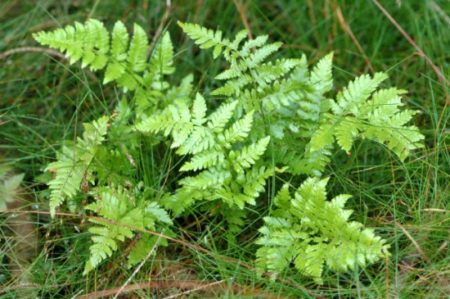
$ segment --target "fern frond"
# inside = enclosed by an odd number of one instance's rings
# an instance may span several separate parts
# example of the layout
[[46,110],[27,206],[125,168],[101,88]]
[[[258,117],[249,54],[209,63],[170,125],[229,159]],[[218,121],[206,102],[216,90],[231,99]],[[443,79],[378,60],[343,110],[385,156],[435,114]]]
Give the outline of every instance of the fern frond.
[[328,179],[309,178],[298,188],[295,194],[295,199],[289,199],[285,186],[281,191],[275,202],[277,209],[274,213],[277,217],[264,217],[265,225],[260,229],[261,237],[256,243],[262,246],[257,252],[258,263],[262,269],[268,269],[276,273],[283,271],[293,262],[297,270],[306,275],[311,277],[318,283],[322,282],[321,277],[324,265],[335,271],[346,271],[350,269],[354,269],[356,265],[364,266],[368,263],[373,263],[386,255],[388,247],[380,237],[375,236],[372,230],[363,228],[362,224],[348,220],[352,212],[344,209],[345,203],[350,196],[346,195],[339,195],[330,201],[326,200],[326,186]]
[[[222,52],[228,60],[233,52],[237,50],[237,46],[239,43],[239,39],[233,43],[228,39],[222,39],[222,31],[219,30],[215,31],[208,29],[197,24],[185,23],[179,21],[178,24],[187,35],[198,45],[203,49],[214,48],[213,54],[216,59]],[[244,35],[241,33],[240,38]]]
[[226,144],[230,145],[240,141],[246,140],[244,139],[248,137],[253,123],[253,111],[252,111],[248,113],[243,117],[237,121],[229,128],[224,131],[223,137],[223,141],[226,146]]
[[174,52],[173,45],[168,32],[165,32],[160,41],[156,45],[150,60],[149,67],[150,72],[156,74],[166,75],[174,73],[173,60]]
[[323,149],[315,151],[311,151],[309,144],[303,151],[297,153],[297,152],[290,151],[281,161],[287,166],[290,172],[297,175],[300,174],[305,174],[311,176],[315,176],[319,177],[323,174],[326,167],[331,161],[330,157],[332,153],[331,151],[332,147],[323,148]]
[[368,139],[384,144],[403,161],[411,151],[422,146],[423,135],[418,130],[416,126],[407,126],[415,112],[408,110],[401,110],[401,96],[405,91],[394,88],[375,90],[380,83],[387,78],[385,74],[380,73],[371,78],[367,76],[362,76],[357,78],[337,96],[337,100],[331,102],[331,109],[334,114],[328,114],[323,118],[323,122],[312,135],[310,145],[313,152],[332,146],[335,140],[342,149],[349,152],[355,138]]
[[144,220],[144,224],[146,228],[151,229],[155,229],[155,223],[156,221],[167,224],[172,224],[172,220],[167,211],[162,208],[155,202],[149,202],[145,207],[144,211],[145,211],[146,216]]
[[282,46],[282,42],[277,42],[271,44],[265,45],[259,48],[253,53],[249,55],[247,63],[249,69],[252,69],[259,65],[269,56],[277,51]]
[[399,107],[403,105],[401,101],[401,96],[405,91],[392,88],[390,89],[384,89],[380,90],[374,94],[369,104],[358,114],[358,118],[362,119],[365,124],[361,126],[363,138],[371,139],[386,145],[391,150],[402,160],[406,158],[412,150],[422,147],[422,142],[424,137],[415,126],[407,125],[412,119],[415,112],[407,109],[401,110]]
[[331,90],[333,86],[332,65],[333,53],[330,53],[321,59],[314,67],[311,72],[310,82],[316,90],[323,94]]
[[250,167],[252,165],[262,156],[265,151],[270,140],[270,136],[268,136],[248,146],[237,152],[233,151],[230,152],[230,159],[234,161],[234,168],[238,173],[245,169]]
[[[92,239],[93,243],[90,247],[90,257],[85,266],[84,274],[88,273],[97,267],[102,261],[111,256],[118,248],[118,242],[122,242],[135,236],[135,230],[150,229],[155,230],[157,222],[168,224],[172,224],[171,219],[166,211],[160,207],[156,202],[150,202],[144,206],[136,205],[136,199],[128,192],[122,188],[113,188],[107,187],[98,189],[98,197],[96,201],[85,208],[93,211],[105,219],[90,218],[90,221],[98,225],[89,229],[89,233],[93,234]],[[138,260],[140,251],[143,250],[144,244],[139,244],[138,247],[131,257],[129,265],[133,265]],[[155,245],[147,243],[147,247]],[[146,247],[147,251],[150,248]]]
[[245,178],[241,183],[243,187],[243,193],[251,198],[250,204],[255,204],[255,200],[259,195],[261,193],[265,190],[265,182],[268,178],[274,174],[274,169],[263,166],[257,166],[255,165],[246,173]]
[[134,34],[131,40],[129,48],[127,60],[132,70],[136,72],[140,72],[144,71],[146,67],[147,55],[148,41],[147,36],[145,32],[141,26],[134,24],[134,31],[133,29]]
[[127,58],[127,52],[129,40],[129,36],[125,25],[119,21],[115,23],[112,33],[111,42],[111,52],[112,60],[107,66],[104,77],[103,84],[107,84],[108,82],[116,80],[120,78],[124,74],[126,70],[126,66],[125,62]]
[[178,147],[184,143],[191,133],[194,128],[193,124],[191,120],[192,117],[188,107],[185,103],[181,102],[171,105],[170,105],[161,111],[153,114],[151,117],[145,116],[145,118],[137,123],[136,122],[135,129],[142,133],[163,133],[164,136],[172,135],[175,141],[171,147]]
[[181,155],[202,153],[201,152],[212,149],[216,145],[216,141],[213,133],[210,128],[201,126],[196,126],[191,132],[188,138],[184,142],[177,150],[177,154]]
[[[33,35],[38,42],[64,52],[70,58],[71,64],[82,59],[82,67],[88,66],[93,71],[106,68],[103,83],[106,84],[114,80],[123,90],[137,90],[138,99],[152,97],[149,89],[153,88],[157,89],[167,84],[161,81],[162,76],[173,73],[173,47],[168,33],[164,34],[156,45],[152,55],[149,61],[147,55],[149,45],[147,35],[140,25],[134,24],[134,32],[131,39],[122,21],[116,22],[112,31],[111,36],[101,21],[90,19],[83,24],[77,23],[56,30],[52,32],[39,32]],[[154,84],[157,80],[159,85]]]
[[128,255],[128,266],[131,267],[136,265],[145,259],[150,255],[148,254],[154,254],[156,247],[160,246],[167,247],[168,245],[167,240],[156,236],[146,235],[142,235]]
[[127,196],[122,190],[102,189],[99,194],[99,199],[95,202],[86,207],[86,208],[94,211],[111,222],[103,222],[91,218],[90,221],[104,226],[94,226],[88,230],[93,235],[92,239],[93,243],[90,247],[90,256],[89,260],[86,264],[84,274],[88,273],[99,265],[105,258],[112,256],[113,252],[118,249],[117,241],[123,241],[132,238],[134,234],[131,228],[125,225],[139,225],[140,221],[132,222],[126,222],[128,214],[131,213],[133,217],[138,216],[136,220],[142,217],[142,211],[134,209],[130,200],[128,200]]
[[292,70],[303,63],[301,59],[277,59],[277,60],[258,65],[255,70],[255,71],[251,73],[253,80],[259,84],[260,88],[264,88],[269,84],[281,78],[287,74]]
[[196,125],[202,125],[205,121],[206,123],[206,117],[205,119],[207,109],[205,101],[202,95],[198,93],[197,93],[196,97],[194,101],[192,110],[193,120],[193,124]]
[[326,124],[321,125],[314,134],[311,138],[310,145],[311,146],[310,150],[313,151],[318,151],[324,148],[328,147],[333,144],[334,140],[334,130],[333,124],[329,124],[325,123]]
[[45,170],[55,174],[54,178],[48,183],[50,191],[50,211],[53,218],[56,208],[62,204],[66,200],[72,199],[80,189],[81,182],[87,179],[88,170],[99,146],[104,140],[109,126],[109,117],[104,116],[91,123],[84,124],[83,138],[78,138],[77,144],[71,147],[67,146],[63,147],[61,152],[57,156],[57,161],[50,163]]
[[117,21],[114,25],[112,33],[111,42],[111,54],[113,58],[119,62],[126,60],[128,54],[127,53],[129,41],[129,35],[125,26],[121,21]]
[[63,29],[58,29],[52,32],[39,32],[34,34],[33,36],[37,41],[43,45],[46,45],[66,53],[72,64],[81,59],[82,61],[82,67],[89,66],[93,70],[102,69],[106,64],[108,60],[109,44],[109,34],[102,23],[94,19],[90,19],[85,24],[77,23],[73,26],[71,25],[67,26]]
[[[180,212],[186,205],[173,207],[174,202],[183,200],[189,196],[189,203],[197,200],[206,199],[211,200],[222,199],[231,206],[236,205],[242,208],[245,203],[255,204],[255,199],[264,188],[265,180],[270,172],[264,168],[259,168],[259,172],[253,169],[246,170],[259,161],[266,150],[270,137],[265,137],[256,142],[249,142],[249,135],[253,122],[253,111],[236,120],[234,117],[237,101],[222,104],[213,112],[207,116],[207,109],[205,99],[198,93],[190,110],[183,105],[186,117],[179,117],[179,109],[174,105],[170,105],[160,113],[137,124],[136,129],[142,132],[159,132],[173,137],[172,147],[178,147],[176,154],[181,155],[188,155],[193,156],[181,166],[180,171],[202,171],[194,175],[185,177],[179,181],[181,187],[173,195],[163,199],[164,206]],[[248,186],[241,180],[247,176]],[[177,134],[182,134],[183,138],[177,140]],[[240,183],[229,186],[234,180]]]
[[200,189],[201,190],[205,190],[209,188],[216,188],[223,185],[225,181],[231,177],[231,175],[229,172],[215,168],[211,168],[213,169],[208,169],[201,172],[197,175],[192,177],[187,177],[181,180],[180,183],[181,185],[186,187],[190,190]]
[[348,153],[352,147],[354,138],[358,136],[360,124],[356,119],[350,117],[346,117],[340,121],[338,125],[334,128],[336,140],[340,147]]
[[336,100],[331,102],[332,111],[337,115],[342,115],[346,113],[351,113],[356,114],[360,107],[365,102],[381,83],[389,77],[384,73],[376,73],[372,78],[368,75],[364,75],[357,77],[354,81],[350,82],[348,86],[338,93]]
[[215,132],[222,132],[226,125],[231,119],[236,108],[238,103],[237,101],[233,101],[233,102],[226,104],[221,105],[221,106],[208,117],[208,127]]
[[213,150],[211,151],[206,151],[194,156],[190,161],[185,163],[180,169],[180,171],[188,171],[195,170],[193,171],[201,170],[207,168],[209,168],[218,164],[221,164],[224,160],[224,154],[218,151]]
[[56,208],[60,206],[65,200],[73,198],[80,190],[80,186],[86,173],[90,161],[86,161],[87,163],[79,158],[79,154],[77,154],[77,150],[72,149],[68,147],[63,147],[61,151],[57,156],[57,161],[51,163],[46,167],[45,171],[47,171],[55,173],[54,177],[48,184],[50,191],[50,203],[49,203],[51,215],[53,217],[55,216]]

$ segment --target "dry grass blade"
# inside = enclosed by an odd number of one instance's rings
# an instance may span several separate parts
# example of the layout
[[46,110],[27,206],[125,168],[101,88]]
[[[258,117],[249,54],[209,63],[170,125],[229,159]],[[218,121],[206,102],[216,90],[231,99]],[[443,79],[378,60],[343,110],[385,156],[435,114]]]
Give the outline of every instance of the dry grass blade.
[[396,222],[395,224],[399,227],[406,236],[412,243],[420,255],[425,261],[430,262],[430,260],[428,256],[426,255],[421,247],[417,242],[405,228],[400,223]]
[[374,72],[374,69],[369,59],[361,45],[356,37],[353,32],[351,28],[346,21],[343,15],[341,8],[338,5],[335,11],[337,18],[341,27],[344,31],[350,38],[357,48],[363,57],[368,68],[371,72]]
[[450,213],[450,210],[441,209],[437,208],[424,208],[426,209],[422,209],[422,211],[431,212],[447,213]]
[[415,49],[421,57],[423,57],[433,70],[441,83],[443,83],[447,85],[449,85],[450,83],[447,79],[443,74],[439,67],[434,64],[433,62],[417,44],[412,38],[391,15],[380,3],[378,0],[372,0],[374,3],[389,20],[405,38]]
[[239,13],[244,26],[246,29],[248,37],[250,40],[254,38],[253,37],[251,29],[249,24],[248,19],[246,15],[246,9],[242,3],[242,2],[238,0],[234,0],[234,3]]
[[165,297],[163,298],[166,299],[172,299],[177,298],[184,295],[187,295],[200,290],[204,290],[211,287],[222,284],[226,281],[225,280],[221,280],[219,281],[213,282],[205,285],[201,285],[195,288],[176,294]]
[[148,289],[168,289],[172,288],[183,289],[191,289],[196,288],[204,284],[200,281],[179,281],[181,280],[173,281],[166,280],[164,281],[152,281],[140,283],[129,285],[122,289],[122,287],[89,293],[77,298],[82,299],[93,299],[116,295],[120,293],[128,293],[134,291]]
[[[126,286],[122,291],[121,288],[116,288],[94,292],[80,296],[79,299],[93,299],[106,297],[116,295],[120,292],[123,293],[128,293],[139,290],[150,289],[164,290],[176,288],[177,289],[186,291],[165,297],[166,298],[177,298],[184,295],[190,294],[197,291],[210,292],[219,290],[223,290],[229,287],[224,280],[213,282],[207,282],[195,280],[166,280],[162,281],[152,281],[134,284]],[[265,293],[257,289],[247,287],[234,284],[231,287],[234,293],[244,294],[248,296],[273,299],[278,298],[282,299],[284,297],[277,295]]]
[[436,2],[432,0],[433,1],[428,2],[430,6],[446,23],[450,26],[450,18],[446,13]]
[[157,29],[154,34],[153,37],[151,44],[148,50],[149,50],[149,54],[154,49],[157,42],[158,41],[161,34],[169,19],[172,9],[172,5],[171,0],[166,0],[166,9],[164,14]]

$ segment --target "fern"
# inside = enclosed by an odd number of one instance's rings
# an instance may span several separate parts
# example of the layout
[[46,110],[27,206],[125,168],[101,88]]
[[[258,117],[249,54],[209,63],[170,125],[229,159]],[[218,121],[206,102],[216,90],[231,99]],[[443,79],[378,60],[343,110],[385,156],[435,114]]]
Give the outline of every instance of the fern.
[[240,42],[246,37],[247,33],[246,31],[242,31],[237,34],[235,38],[232,42],[228,39],[222,37],[222,31],[219,30],[215,31],[203,27],[197,24],[192,24],[188,23],[178,22],[179,25],[189,37],[196,41],[196,42],[201,48],[206,49],[213,47],[214,48],[213,53],[215,58],[222,54],[229,60],[233,58],[237,55],[237,49]]
[[[167,212],[159,207],[155,202],[143,203],[136,200],[132,195],[121,188],[102,188],[97,191],[98,199],[93,203],[87,206],[86,209],[94,211],[107,221],[90,218],[90,221],[96,223],[98,226],[91,227],[89,230],[93,235],[92,239],[93,243],[90,247],[90,257],[85,267],[85,274],[95,268],[106,258],[112,256],[113,252],[118,249],[118,241],[122,242],[135,236],[135,230],[149,229],[156,230],[156,222],[161,222],[167,224],[171,224],[172,222]],[[137,244],[129,258],[130,265],[134,265],[144,257],[142,253],[156,245],[155,243],[141,244],[145,241],[150,241],[146,238]]]
[[66,200],[73,199],[80,189],[81,184],[88,184],[89,180],[89,168],[96,154],[98,147],[104,140],[107,131],[109,118],[105,116],[100,118],[92,123],[85,124],[83,136],[77,140],[77,144],[74,147],[64,146],[57,156],[57,161],[50,163],[45,170],[54,173],[54,178],[48,184],[51,191],[50,198],[50,211],[53,218],[56,208],[62,204]]
[[[230,102],[235,98],[240,98],[239,105],[247,112],[256,111],[256,119],[261,120],[254,126],[258,128],[252,135],[262,137],[268,133],[271,135],[273,143],[275,162],[287,166],[292,173],[320,173],[323,169],[323,163],[324,159],[313,161],[307,151],[297,144],[306,144],[312,133],[316,129],[326,102],[324,95],[332,89],[331,62],[332,54],[328,55],[317,64],[309,75],[306,57],[296,58],[269,60],[270,55],[276,54],[282,43],[268,43],[268,36],[259,36],[254,39],[243,42],[245,35],[239,35],[239,43],[233,43],[232,47],[230,42],[211,38],[212,34],[210,30],[202,29],[194,25],[181,24],[182,29],[198,44],[203,45],[203,41],[208,41],[209,46],[225,44],[228,50],[224,56],[230,63],[229,67],[215,78],[225,83],[212,92],[213,95],[225,96]],[[270,126],[267,133],[261,129],[267,126],[262,123],[262,119],[270,119]],[[293,146],[289,146],[286,140],[293,140]],[[309,164],[308,168],[303,166]]]
[[348,220],[353,212],[343,208],[350,195],[338,195],[330,201],[326,201],[326,186],[328,179],[309,178],[295,191],[295,198],[291,198],[287,184],[282,188],[274,199],[275,209],[273,215],[264,218],[265,225],[259,230],[262,235],[256,243],[262,246],[256,253],[259,266],[263,269],[267,269],[275,273],[281,273],[293,262],[296,269],[302,273],[313,278],[318,283],[322,282],[322,273],[325,265],[335,271],[346,271],[359,266],[363,267],[376,261],[387,254],[388,247],[380,237],[375,236],[372,229],[364,229],[362,224]]
[[[268,61],[269,56],[277,52],[281,43],[268,43],[268,36],[260,36],[244,42],[239,46],[245,35],[238,34],[239,42],[233,44],[227,39],[223,39],[220,31],[215,32],[197,25],[181,23],[182,29],[202,48],[223,47],[227,49],[224,55],[230,66],[215,78],[226,82],[211,93],[215,95],[225,96],[230,102],[235,98],[240,98],[239,104],[246,112],[257,111],[256,119],[269,119],[271,124],[268,132],[257,130],[252,135],[260,137],[268,133],[272,136],[275,162],[288,167],[293,174],[321,175],[328,164],[335,140],[342,149],[349,152],[356,138],[373,140],[386,145],[402,160],[408,156],[409,152],[421,146],[422,136],[415,127],[406,125],[415,113],[408,110],[400,110],[401,103],[399,99],[400,91],[380,90],[374,94],[372,101],[368,101],[370,97],[387,77],[384,73],[377,73],[373,78],[367,75],[358,77],[339,93],[335,100],[329,100],[325,95],[333,89],[332,68],[332,53],[324,57],[309,72],[305,56],[298,59],[280,59]],[[255,125],[260,128],[267,127],[262,122]]]
[[163,95],[155,91],[166,90],[169,85],[164,81],[163,76],[174,73],[173,62],[173,47],[168,33],[164,34],[153,50],[152,55],[148,58],[148,37],[140,25],[134,24],[134,34],[130,37],[124,24],[120,21],[116,22],[111,35],[100,21],[91,18],[85,24],[78,23],[61,28],[51,32],[39,32],[33,35],[38,42],[64,52],[70,59],[71,64],[82,60],[82,67],[88,67],[92,70],[106,70],[103,81],[104,85],[113,81],[126,91],[131,90],[135,92],[134,99],[140,111],[150,108],[154,109],[162,99]]
[[[257,163],[266,150],[270,138],[266,137],[248,145],[243,145],[249,135],[253,121],[253,111],[247,114],[230,125],[237,105],[237,101],[227,104],[223,104],[214,112],[206,116],[207,109],[204,97],[197,94],[191,110],[183,104],[169,106],[158,115],[147,119],[136,125],[136,129],[141,132],[162,133],[167,136],[171,135],[173,139],[172,148],[177,148],[178,155],[193,155],[190,159],[181,166],[180,171],[201,171],[197,174],[180,179],[179,183],[182,187],[177,190],[173,196],[167,198],[162,202],[165,206],[179,213],[196,200],[207,199],[211,200],[220,199],[231,206],[236,205],[242,209],[246,203],[255,204],[255,199],[264,189],[264,179],[271,175],[272,171],[265,168],[259,172]],[[251,171],[258,173],[252,176],[248,175]],[[247,178],[239,182],[238,178]]]
[[40,32],[34,35],[34,38],[41,44],[49,46],[67,54],[72,64],[81,59],[83,67],[90,66],[91,70],[96,70],[104,68],[108,62],[109,42],[109,35],[103,24],[97,20],[92,19],[83,24],[76,22],[73,26],[71,25],[58,29],[53,32]]
[[342,149],[349,153],[355,138],[369,139],[384,144],[402,160],[406,158],[412,150],[422,146],[423,135],[419,133],[417,127],[407,125],[411,120],[415,112],[408,110],[400,110],[403,91],[395,88],[376,90],[380,83],[388,77],[382,73],[376,73],[373,78],[366,75],[357,78],[353,81],[341,92],[337,96],[336,100],[331,101],[331,113],[327,114],[319,127],[311,139],[311,151],[320,150],[333,144],[335,139]]
[[[229,66],[215,77],[216,87],[209,95],[200,91],[193,95],[193,75],[188,75],[175,85],[167,76],[175,73],[174,50],[169,34],[162,34],[154,48],[149,49],[148,38],[142,28],[135,24],[131,36],[122,22],[117,22],[110,34],[101,22],[92,19],[83,24],[78,23],[53,31],[33,34],[37,41],[66,53],[72,63],[81,60],[81,66],[104,72],[103,84],[113,83],[124,92],[112,114],[85,125],[83,135],[73,143],[66,143],[57,154],[57,160],[46,167],[55,176],[49,181],[51,214],[64,203],[89,202],[88,206],[74,207],[80,210],[87,209],[92,216],[90,257],[86,264],[85,273],[89,273],[114,254],[125,243],[133,242],[128,257],[129,267],[135,265],[153,253],[156,247],[167,244],[165,240],[139,232],[147,229],[172,234],[170,227],[178,216],[190,216],[197,210],[225,221],[225,236],[231,242],[248,221],[249,205],[267,208],[267,202],[273,201],[274,205],[259,231],[257,262],[260,268],[277,274],[294,265],[297,270],[321,283],[325,267],[335,271],[344,271],[375,262],[387,253],[386,242],[359,223],[348,220],[352,212],[344,208],[348,195],[338,195],[329,202],[326,198],[326,179],[319,179],[325,173],[337,146],[349,153],[356,139],[369,139],[385,145],[402,160],[422,144],[423,137],[415,126],[409,124],[416,112],[402,108],[401,96],[406,92],[395,88],[379,88],[388,77],[384,73],[358,76],[333,97],[332,52],[310,67],[304,55],[297,58],[282,58],[279,54],[281,42],[269,42],[269,36],[264,35],[248,40],[246,31],[241,31],[232,39],[226,38],[220,30],[215,31],[198,25],[178,22],[182,29],[201,49],[212,49],[214,59],[222,56]],[[270,177],[274,186],[281,181],[304,179],[305,175],[312,176],[302,183],[292,198],[286,184],[274,198],[259,200]],[[152,154],[152,163],[147,162]]]

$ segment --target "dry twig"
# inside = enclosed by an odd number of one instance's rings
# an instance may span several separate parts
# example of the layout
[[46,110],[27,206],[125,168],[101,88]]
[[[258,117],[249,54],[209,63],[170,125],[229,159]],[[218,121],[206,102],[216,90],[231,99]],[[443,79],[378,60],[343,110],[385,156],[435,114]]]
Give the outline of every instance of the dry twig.
[[8,50],[2,53],[0,53],[0,60],[6,59],[8,57],[15,54],[20,53],[31,53],[29,52],[38,53],[43,53],[63,59],[67,59],[67,57],[61,53],[57,51],[51,49],[40,47],[18,47],[20,48],[16,48]]

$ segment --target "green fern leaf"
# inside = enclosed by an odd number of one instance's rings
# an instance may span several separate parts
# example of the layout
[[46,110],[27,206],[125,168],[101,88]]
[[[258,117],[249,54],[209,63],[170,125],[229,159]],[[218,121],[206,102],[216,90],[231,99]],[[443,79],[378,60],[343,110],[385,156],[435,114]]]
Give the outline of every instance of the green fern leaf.
[[172,74],[175,70],[173,66],[173,59],[174,51],[172,42],[169,33],[166,32],[162,37],[158,44],[157,43],[152,55],[149,66],[151,74],[152,73],[164,75]]
[[342,120],[339,123],[335,128],[335,132],[336,140],[340,147],[348,153],[349,153],[353,143],[353,139],[358,135],[358,131],[359,123],[356,119],[349,117],[347,117]]
[[323,94],[331,90],[333,86],[332,67],[333,52],[324,57],[316,64],[311,73],[310,79],[310,83],[313,85],[316,90]]
[[198,25],[189,23],[178,22],[178,24],[187,35],[198,45],[203,49],[214,48],[213,52],[214,58],[216,58],[223,53],[227,59],[230,59],[230,54],[236,50],[235,46],[236,47],[239,42],[232,43],[227,39],[222,39],[222,31],[218,30],[214,31]]
[[193,104],[193,109],[192,113],[193,117],[193,124],[196,125],[202,125],[206,120],[205,115],[206,117],[206,111],[207,109],[205,101],[203,97],[198,93],[197,92],[196,98]]
[[269,37],[268,35],[261,35],[263,36],[258,36],[255,38],[251,40],[246,41],[240,50],[239,53],[241,56],[246,57],[250,55],[252,49],[257,48],[264,47],[262,46],[266,45]]
[[32,35],[40,43],[57,49],[60,51],[65,52],[72,64],[81,59],[82,61],[82,67],[90,66],[92,70],[102,69],[108,63],[109,41],[109,34],[102,23],[94,19],[90,19],[85,24],[75,23],[75,26],[67,26],[63,29],[58,29],[52,32],[39,32]]
[[342,91],[338,93],[336,100],[331,102],[333,112],[337,115],[341,115],[347,112],[351,112],[354,114],[356,114],[361,105],[368,99],[373,92],[374,92],[381,82],[387,79],[387,75],[383,73],[376,73],[372,79],[369,75],[363,75],[357,78],[353,81]]
[[224,131],[223,137],[223,141],[221,140],[225,145],[230,145],[240,141],[246,140],[244,139],[248,137],[253,123],[253,111],[252,111],[248,113],[243,117],[237,121],[229,128]]
[[108,65],[106,69],[103,84],[107,84],[108,82],[116,80],[122,76],[125,73],[126,69],[125,61],[127,57],[127,50],[128,46],[129,38],[126,27],[122,22],[119,21],[115,23],[112,33],[111,44],[111,55],[113,59]]
[[155,229],[154,222],[156,220],[163,223],[168,224],[172,224],[172,220],[168,213],[163,209],[155,202],[150,202],[146,207],[145,209],[146,219],[151,219],[149,223],[149,220],[145,221],[145,226],[150,229]]
[[243,193],[251,198],[251,200],[247,202],[255,206],[255,200],[259,195],[261,193],[265,190],[265,183],[268,178],[274,174],[274,169],[268,169],[264,166],[254,166],[245,174],[245,180],[241,182],[243,186]]
[[127,30],[125,26],[121,21],[117,21],[114,26],[112,33],[111,44],[111,54],[113,58],[119,62],[125,61],[127,57],[127,52],[129,40],[129,36]]
[[[387,254],[387,247],[384,240],[374,235],[372,230],[363,228],[361,223],[347,221],[352,212],[343,208],[349,195],[341,195],[330,201],[326,200],[326,186],[328,179],[309,178],[297,189],[294,200],[289,199],[285,186],[280,192],[275,203],[277,208],[274,212],[278,217],[264,217],[265,225],[260,229],[261,237],[256,243],[262,246],[257,252],[258,263],[262,269],[267,269],[279,273],[287,268],[293,260],[297,270],[306,275],[311,277],[318,283],[322,282],[321,278],[324,265],[335,271],[346,271],[350,269],[354,269],[356,265],[365,266],[378,260]],[[279,258],[276,262],[275,257]]]
[[318,151],[330,146],[334,143],[333,129],[332,125],[328,124],[323,124],[323,125],[318,128],[318,129],[311,138],[310,144],[311,148],[310,150],[313,151]]
[[140,72],[144,71],[146,67],[147,53],[148,43],[147,36],[145,32],[141,26],[135,24],[133,32],[134,32],[133,36],[130,43],[127,60],[132,70],[136,72]]
[[[118,248],[118,241],[122,242],[135,236],[134,229],[156,229],[156,222],[168,224],[172,224],[172,221],[167,212],[163,209],[155,202],[151,202],[143,207],[136,205],[135,200],[131,194],[122,188],[100,188],[98,191],[98,199],[93,203],[87,206],[86,208],[95,212],[107,220],[92,218],[89,220],[101,226],[95,226],[89,229],[89,233],[93,234],[92,239],[93,243],[90,247],[90,256],[89,261],[85,264],[85,275],[98,266],[102,261],[111,256]],[[131,255],[129,263],[132,266],[141,256],[140,251],[144,244],[139,244],[135,252]]]
[[215,139],[213,134],[210,129],[211,128],[206,127],[196,126],[192,131],[190,135],[178,149],[176,154],[182,155],[191,154],[195,154],[211,149],[215,146]]
[[232,151],[230,154],[230,159],[234,161],[234,167],[237,172],[240,172],[245,169],[248,168],[256,162],[264,153],[270,140],[269,135],[255,143],[243,148],[241,151],[237,152]]
[[216,151],[212,150],[214,151],[206,151],[194,156],[190,161],[185,163],[180,169],[180,171],[190,171],[194,170],[195,171],[200,170],[221,164],[224,160],[224,154],[220,152]]
[[282,42],[275,42],[277,43],[270,44],[263,46],[250,55],[248,59],[248,68],[252,69],[253,68],[254,68],[260,64],[269,56],[274,53],[282,46]]
[[193,177],[187,177],[181,180],[180,183],[182,186],[186,186],[187,188],[192,190],[194,189],[205,190],[209,188],[212,188],[223,185],[225,181],[231,177],[230,173],[222,170],[214,169],[215,168],[211,169],[205,170],[199,174]]
[[233,101],[233,102],[226,104],[221,105],[219,108],[208,117],[209,122],[208,123],[208,127],[212,129],[215,132],[222,132],[224,129],[226,125],[230,120],[236,108],[238,103],[237,101]]
[[65,200],[72,199],[80,189],[80,185],[88,174],[88,170],[99,146],[104,140],[108,129],[109,121],[109,117],[104,116],[95,121],[84,125],[83,138],[79,138],[76,145],[72,147],[64,146],[57,157],[57,161],[50,163],[45,170],[55,173],[55,176],[48,184],[51,191],[50,196],[50,211],[53,218],[56,208],[62,204]]

